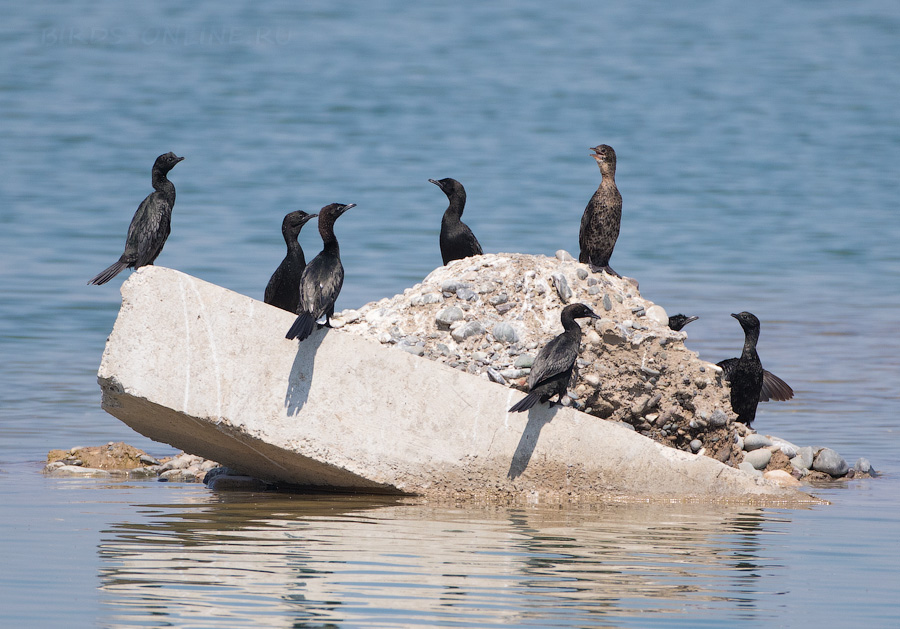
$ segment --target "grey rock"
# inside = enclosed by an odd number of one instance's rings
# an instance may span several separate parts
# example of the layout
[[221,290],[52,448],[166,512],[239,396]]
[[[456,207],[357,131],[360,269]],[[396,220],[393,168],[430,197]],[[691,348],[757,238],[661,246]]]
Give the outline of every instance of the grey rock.
[[492,334],[497,341],[508,343],[515,343],[519,341],[519,336],[517,330],[510,324],[505,322],[501,322],[494,325],[492,329]]
[[771,459],[772,453],[770,450],[763,448],[747,452],[744,457],[744,462],[750,463],[755,469],[760,470],[765,468]]
[[465,288],[469,286],[466,283],[455,280],[445,280],[441,285],[441,289],[442,293],[449,294],[455,294],[459,288]]
[[603,306],[606,311],[610,311],[612,308],[612,303],[610,298],[608,294],[604,294],[602,301]]
[[814,449],[810,446],[799,448],[797,456],[795,457],[801,465],[796,465],[794,466],[809,470],[812,466],[814,457]]
[[448,306],[440,311],[436,316],[435,320],[439,328],[448,329],[453,322],[462,320],[464,316],[463,310],[456,306]]
[[520,354],[516,359],[514,363],[514,368],[520,369],[531,368],[533,364],[534,360],[534,356],[529,354]]
[[162,482],[197,482],[196,476],[186,469],[170,469],[160,474],[158,480]]
[[435,293],[427,293],[420,296],[418,300],[420,304],[428,304],[439,303],[443,302],[443,298],[441,294]]
[[701,443],[703,442],[698,439],[694,439],[689,444],[692,451],[696,453],[698,451],[699,451],[703,444]]
[[501,304],[496,306],[496,309],[499,314],[504,314],[516,306],[514,305],[516,304],[509,302]]
[[554,273],[551,277],[554,286],[562,302],[567,303],[573,294],[572,290],[569,286],[566,277],[561,273]]
[[588,288],[588,294],[592,296],[595,295],[599,294],[602,290],[602,288],[598,285],[593,285]]
[[845,460],[835,451],[829,448],[822,448],[815,456],[811,469],[828,474],[834,477],[841,477],[847,474],[849,467]]
[[575,260],[570,253],[561,249],[556,251],[555,256],[558,260],[563,261],[573,261]]
[[744,450],[751,451],[766,447],[773,445],[771,440],[762,435],[753,433],[754,434],[749,434],[744,437]]
[[488,300],[491,305],[496,306],[501,304],[505,304],[508,300],[508,296],[506,292],[502,292],[492,297]]
[[576,274],[579,279],[583,280],[587,279],[589,274],[586,268],[581,267],[577,269]]
[[738,469],[742,470],[755,475],[762,476],[762,472],[754,467],[750,462],[744,461],[738,465]]
[[499,372],[503,377],[510,380],[515,379],[521,378],[528,375],[529,370],[525,369],[509,369]]
[[486,331],[483,325],[477,321],[471,321],[451,331],[451,335],[457,342],[461,342],[466,339],[473,336],[482,336]]
[[457,298],[467,301],[475,301],[478,297],[477,293],[473,290],[467,287],[461,287],[457,289],[456,294]]
[[425,352],[425,348],[421,346],[415,345],[400,345],[401,349],[411,354],[418,356],[423,356]]
[[875,471],[871,464],[869,460],[865,458],[859,458],[854,465],[853,469],[861,473],[874,475]]
[[796,456],[799,451],[799,447],[791,443],[779,438],[772,438],[772,443],[776,446],[790,459]]
[[486,371],[489,379],[494,382],[505,385],[508,384],[506,380],[501,374],[491,367],[487,367]]
[[153,466],[160,465],[159,461],[151,456],[145,454],[141,454],[139,458],[140,462],[148,466]]
[[709,424],[714,427],[722,427],[727,425],[728,421],[728,416],[725,412],[720,409],[715,409],[711,416],[709,418]]

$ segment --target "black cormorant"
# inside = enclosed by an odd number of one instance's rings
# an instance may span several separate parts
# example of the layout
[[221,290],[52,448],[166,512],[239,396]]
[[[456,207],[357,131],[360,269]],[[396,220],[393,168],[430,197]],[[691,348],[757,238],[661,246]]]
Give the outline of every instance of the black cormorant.
[[438,186],[449,199],[449,205],[444,214],[442,220],[439,240],[443,263],[445,265],[454,260],[483,254],[482,247],[469,227],[461,221],[466,201],[466,193],[462,184],[457,180],[449,178],[439,180],[429,179],[430,182]]
[[620,277],[608,264],[619,234],[622,208],[622,198],[615,184],[616,154],[612,147],[604,144],[591,149],[595,153],[591,156],[598,162],[602,176],[601,183],[586,207],[582,217],[579,235],[579,262],[589,264],[593,272],[605,271],[615,276]]
[[283,260],[272,275],[265,290],[264,301],[269,304],[296,314],[299,301],[299,289],[301,276],[306,264],[304,253],[298,241],[299,234],[303,226],[310,220],[318,215],[295,210],[284,217],[282,227],[282,232],[287,248],[287,254]]
[[554,394],[558,395],[557,402],[561,401],[566,392],[580,348],[582,331],[575,319],[588,317],[599,319],[600,317],[584,304],[577,303],[566,306],[560,314],[564,332],[549,341],[540,351],[534,361],[527,382],[530,391],[525,397],[510,408],[508,412],[520,412],[527,411],[537,403],[548,401]]
[[699,318],[698,316],[687,316],[683,314],[676,314],[668,318],[668,327],[674,331],[681,331],[683,327]]
[[100,285],[106,283],[126,268],[137,268],[152,264],[162,250],[170,231],[171,216],[176,196],[175,187],[167,178],[167,174],[176,164],[184,159],[171,152],[158,156],[152,168],[151,181],[154,191],[143,200],[136,211],[128,228],[124,252],[116,262],[90,280],[88,284]]
[[726,359],[716,364],[723,369],[724,379],[730,383],[730,397],[732,409],[738,416],[738,420],[748,426],[754,421],[758,402],[772,399],[779,401],[791,399],[794,392],[784,381],[763,369],[756,348],[760,331],[760,323],[757,317],[747,311],[730,315],[738,320],[745,334],[745,341],[741,357]]
[[339,294],[343,283],[344,271],[341,263],[339,246],[333,230],[335,220],[348,210],[355,207],[355,203],[346,205],[334,203],[322,208],[319,214],[318,227],[323,243],[323,250],[313,258],[303,271],[300,282],[300,296],[297,314],[299,315],[285,336],[289,339],[297,338],[301,341],[308,337],[318,324],[328,326],[330,317],[334,314],[335,302]]

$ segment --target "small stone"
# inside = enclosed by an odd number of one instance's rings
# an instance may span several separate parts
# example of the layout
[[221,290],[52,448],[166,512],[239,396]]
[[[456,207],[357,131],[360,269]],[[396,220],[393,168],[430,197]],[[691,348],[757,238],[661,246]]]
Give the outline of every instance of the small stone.
[[505,322],[501,322],[494,325],[492,329],[492,334],[497,341],[508,343],[515,343],[519,341],[519,336],[515,328],[510,324]]
[[537,280],[534,285],[534,291],[536,295],[541,296],[548,292],[550,286],[546,282],[542,280]]
[[799,449],[796,445],[778,438],[772,438],[772,444],[776,446],[790,459],[798,455]]
[[588,269],[582,268],[584,267],[580,267],[576,270],[576,274],[579,279],[583,280],[587,279],[589,274],[587,270]]
[[755,469],[760,470],[765,468],[771,459],[772,453],[771,451],[765,448],[754,450],[746,453],[744,457],[744,462],[750,463]]
[[63,465],[50,469],[50,465],[44,468],[45,472],[55,476],[70,476],[85,477],[106,478],[111,476],[110,472],[101,469],[70,465]]
[[568,284],[566,277],[561,273],[553,273],[551,277],[554,286],[560,299],[563,303],[567,303],[572,296],[574,294]]
[[602,339],[598,333],[595,330],[591,329],[585,334],[585,339],[588,345],[600,345]]
[[646,366],[642,366],[640,369],[643,373],[649,376],[658,376],[660,375],[660,371],[651,368]]
[[389,343],[394,340],[390,333],[386,331],[382,331],[377,335],[377,339],[380,343],[385,344]]
[[153,466],[160,465],[159,461],[151,456],[143,454],[139,456],[139,461],[145,465],[149,466]]
[[555,256],[558,260],[566,262],[567,261],[573,261],[575,260],[570,253],[564,250],[560,249],[555,252]]
[[837,452],[829,448],[823,448],[815,456],[811,469],[828,474],[834,477],[841,477],[846,475],[849,470],[847,463]]
[[508,369],[500,372],[500,376],[501,375],[508,380],[515,380],[527,376],[530,370],[524,369]]
[[603,298],[602,299],[602,304],[604,308],[606,311],[610,311],[612,308],[612,303],[610,298],[608,294],[604,294]]
[[345,323],[349,324],[358,322],[361,317],[359,312],[355,310],[346,310],[341,313],[341,317]]
[[723,427],[727,425],[728,421],[728,416],[725,412],[720,409],[715,409],[709,419],[709,424],[714,427]]
[[439,328],[447,329],[455,322],[463,319],[464,315],[463,311],[458,306],[449,306],[440,311],[436,316],[435,320]]
[[738,464],[738,469],[755,475],[762,476],[762,472],[756,469],[751,463],[745,461]]
[[798,453],[796,457],[801,465],[793,464],[798,467],[809,470],[812,466],[814,457],[814,449],[810,446],[805,447],[798,448]]
[[405,351],[416,356],[423,356],[425,352],[425,348],[421,346],[413,345],[400,345],[400,348]]
[[598,387],[601,381],[599,375],[595,373],[589,373],[582,376],[585,382],[592,387]]
[[504,385],[508,383],[505,379],[501,374],[491,367],[487,367],[486,371],[489,379],[494,382]]
[[467,287],[467,284],[464,283],[457,280],[445,280],[441,285],[441,289],[442,293],[450,295],[455,294],[459,288]]
[[744,449],[747,451],[751,451],[766,447],[773,445],[771,440],[760,434],[749,434],[744,439]]
[[514,303],[507,302],[507,303],[500,304],[496,306],[497,313],[502,315],[506,313],[510,310],[515,307]]
[[789,473],[783,470],[771,470],[764,473],[764,478],[771,480],[782,486],[789,487],[794,487],[802,484]]
[[424,305],[443,302],[443,298],[441,294],[435,293],[426,293],[420,296],[420,303]]
[[508,296],[507,293],[503,292],[488,299],[490,305],[497,306],[501,304],[505,304],[508,300]]
[[456,294],[457,298],[466,301],[475,301],[478,297],[477,293],[473,290],[467,287],[461,287],[457,289]]
[[514,367],[518,369],[524,369],[532,367],[534,360],[534,356],[529,354],[520,354],[516,359],[514,363]]
[[592,296],[595,295],[599,294],[602,290],[602,288],[598,285],[592,285],[594,286],[589,286],[588,290],[588,294]]
[[470,337],[483,335],[486,331],[483,325],[477,321],[471,321],[457,328],[451,332],[451,335],[458,343]]
[[860,473],[874,475],[875,472],[871,464],[868,459],[864,458],[859,458],[856,462],[853,467],[854,470]]
[[689,444],[692,451],[696,453],[697,452],[702,448],[702,442],[698,439],[694,439]]
[[664,308],[658,305],[653,305],[647,309],[645,314],[648,319],[652,320],[661,325],[668,326],[668,317]]

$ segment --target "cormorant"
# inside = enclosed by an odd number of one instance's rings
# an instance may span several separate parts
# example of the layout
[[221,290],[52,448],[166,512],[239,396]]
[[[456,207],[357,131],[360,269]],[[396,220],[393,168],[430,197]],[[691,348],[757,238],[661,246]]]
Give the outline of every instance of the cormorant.
[[449,199],[449,205],[444,214],[442,220],[439,240],[443,263],[445,265],[454,260],[483,254],[482,247],[469,227],[461,221],[466,201],[466,193],[462,184],[457,180],[450,178],[439,180],[429,179],[430,182],[438,186]]
[[791,399],[794,392],[784,381],[763,369],[756,350],[760,329],[760,323],[757,317],[745,311],[738,314],[731,314],[740,324],[745,333],[745,341],[741,357],[724,360],[716,364],[722,368],[725,379],[731,386],[730,397],[732,409],[738,416],[738,420],[749,426],[754,421],[758,402],[773,399],[779,401]]
[[306,264],[304,253],[298,241],[299,234],[303,226],[310,220],[319,214],[311,214],[301,211],[294,211],[283,217],[282,232],[287,248],[287,254],[283,260],[272,275],[265,290],[264,301],[269,304],[296,314],[299,301],[299,289],[301,276]]
[[593,157],[599,165],[602,176],[601,183],[587,205],[582,217],[579,235],[579,262],[589,264],[593,272],[605,271],[615,276],[622,277],[609,266],[609,261],[619,234],[622,208],[622,198],[615,184],[616,154],[612,147],[603,144],[591,149],[594,153]]
[[170,232],[171,215],[176,196],[175,187],[167,178],[167,174],[176,164],[184,159],[171,152],[159,156],[152,167],[151,180],[154,191],[143,200],[136,211],[128,228],[124,252],[116,262],[90,280],[88,284],[100,285],[106,283],[126,268],[137,268],[152,264],[161,252]]
[[329,318],[333,315],[335,302],[340,292],[343,283],[344,271],[341,263],[339,246],[333,230],[335,220],[357,204],[346,204],[333,203],[322,208],[319,214],[318,227],[323,243],[323,250],[313,258],[303,271],[300,282],[299,303],[297,312],[298,316],[286,335],[288,339],[298,338],[302,342],[316,328],[316,324],[329,326]]
[[522,412],[528,410],[540,401],[542,403],[548,401],[554,394],[558,395],[557,403],[561,401],[566,392],[579,351],[582,333],[581,329],[575,319],[588,317],[599,319],[600,317],[584,304],[577,303],[566,306],[560,314],[564,332],[549,341],[540,351],[534,361],[527,382],[530,391],[525,397],[510,408],[508,412]]
[[698,316],[687,316],[683,314],[676,314],[668,318],[668,327],[674,331],[681,331],[683,327],[699,318]]

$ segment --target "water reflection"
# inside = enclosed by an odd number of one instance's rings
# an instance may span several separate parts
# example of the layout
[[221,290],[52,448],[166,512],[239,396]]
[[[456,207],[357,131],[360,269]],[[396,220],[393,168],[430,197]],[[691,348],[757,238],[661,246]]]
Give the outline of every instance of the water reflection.
[[693,611],[715,608],[728,617],[771,621],[771,614],[756,608],[769,577],[785,569],[766,558],[762,536],[779,532],[786,522],[779,513],[751,508],[668,505],[616,505],[567,511],[499,508],[465,509],[417,504],[407,499],[245,494],[209,497],[194,504],[136,506],[136,516],[103,532],[100,547],[102,589],[108,609],[105,625],[112,626],[313,626],[343,623],[378,625],[511,625],[572,626],[608,623],[645,625],[662,619],[688,621]]

